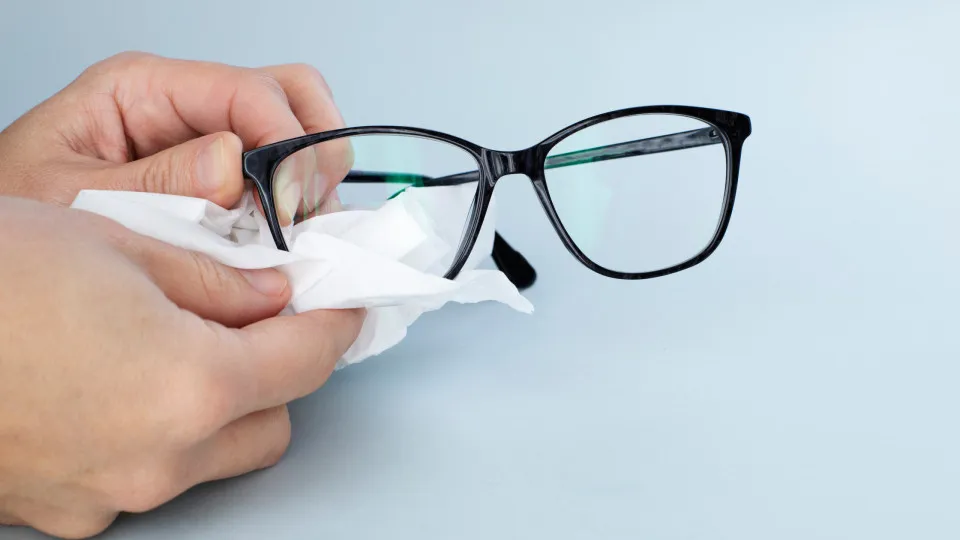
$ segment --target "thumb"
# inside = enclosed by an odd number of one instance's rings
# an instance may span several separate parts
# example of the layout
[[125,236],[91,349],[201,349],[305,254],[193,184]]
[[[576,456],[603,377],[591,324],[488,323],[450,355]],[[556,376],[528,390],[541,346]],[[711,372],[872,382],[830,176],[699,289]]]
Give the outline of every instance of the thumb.
[[233,328],[240,328],[258,321],[275,316],[289,303],[292,292],[287,279],[280,271],[273,269],[242,270],[224,265],[204,254],[179,248],[129,231],[129,236],[118,243],[119,248],[132,260],[140,266],[169,300],[181,308],[203,318]]
[[138,160],[107,169],[105,173],[109,178],[106,183],[117,190],[149,192],[203,198],[229,209],[239,201],[244,189],[244,182],[241,169],[242,143],[238,136],[228,132],[220,132],[191,140]]

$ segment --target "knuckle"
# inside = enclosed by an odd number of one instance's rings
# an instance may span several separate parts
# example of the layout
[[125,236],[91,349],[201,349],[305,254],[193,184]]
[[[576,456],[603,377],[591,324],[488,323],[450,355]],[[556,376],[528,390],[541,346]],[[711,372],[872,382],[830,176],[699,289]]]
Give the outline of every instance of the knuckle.
[[195,273],[199,281],[204,300],[209,303],[221,303],[225,298],[229,299],[233,294],[238,292],[236,281],[231,278],[226,269],[207,256],[198,252],[190,251],[189,256],[195,269]]
[[144,62],[156,58],[154,54],[136,50],[128,50],[116,54],[108,58],[104,61],[118,67],[127,66]]
[[215,299],[222,285],[220,273],[213,266],[207,257],[197,252],[189,251],[188,255],[200,284],[200,291],[204,296],[204,300],[209,302]]
[[166,419],[165,431],[170,434],[170,441],[180,449],[187,448],[213,434],[228,421],[231,411],[230,403],[226,389],[221,377],[217,377],[201,368],[189,366],[181,368],[176,390],[172,393],[174,402],[168,406],[169,415]]
[[181,160],[177,159],[177,153],[172,152],[152,156],[144,167],[140,186],[144,191],[176,195],[182,193],[179,185],[180,179],[190,178]]
[[288,410],[286,406],[281,406],[273,410],[271,416],[270,421],[275,425],[275,432],[271,441],[272,443],[265,454],[260,468],[267,468],[276,465],[282,458],[285,454],[290,444],[292,433],[291,423]]
[[46,524],[42,522],[31,524],[33,527],[59,538],[80,540],[95,537],[106,531],[115,520],[118,513],[106,513],[96,514],[92,513],[87,515],[67,517],[61,517],[54,523]]
[[254,70],[247,73],[254,86],[275,96],[285,102],[287,102],[287,95],[282,85],[274,75],[268,72],[259,70]]
[[326,93],[331,95],[331,90],[325,78],[319,69],[312,65],[304,63],[292,64],[292,69],[295,73],[297,80],[302,80],[307,81],[311,84],[317,86]]
[[126,476],[123,481],[110,489],[109,493],[112,501],[117,509],[124,512],[143,513],[154,509],[168,502],[183,491],[182,482],[172,467],[161,466],[141,467]]
[[125,70],[156,58],[156,55],[140,51],[131,50],[118,53],[91,65],[83,73],[92,76],[102,75]]

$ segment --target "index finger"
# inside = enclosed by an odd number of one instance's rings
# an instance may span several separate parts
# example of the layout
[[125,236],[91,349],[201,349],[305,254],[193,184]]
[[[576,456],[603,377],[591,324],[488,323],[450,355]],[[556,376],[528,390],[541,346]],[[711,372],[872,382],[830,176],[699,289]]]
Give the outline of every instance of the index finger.
[[[336,197],[336,187],[353,166],[353,155],[350,138],[340,138],[327,141],[304,149],[287,158],[279,165],[274,180],[274,203],[282,226],[311,217],[324,207],[330,197]],[[345,124],[334,102],[329,88],[319,71],[310,66],[302,64],[289,64],[261,68],[279,82],[288,97],[290,107],[307,133],[314,133],[343,128]]]
[[270,75],[279,83],[287,97],[291,109],[306,133],[315,133],[344,127],[345,123],[333,100],[332,92],[320,72],[311,66],[304,64],[285,64],[260,68],[260,70]]
[[227,330],[227,348],[218,356],[230,365],[223,366],[222,373],[231,373],[227,391],[231,398],[233,419],[254,412],[281,405],[312,393],[325,383],[338,361],[358,337],[365,317],[365,311],[354,309],[318,310],[290,316],[281,316],[267,319],[238,330]]
[[229,131],[238,135],[247,149],[304,135],[304,128],[294,112],[285,90],[276,77],[265,71],[210,62],[172,59],[150,55],[133,54],[112,61],[118,64],[114,95],[125,122],[125,128],[138,156],[148,156],[201,134]]

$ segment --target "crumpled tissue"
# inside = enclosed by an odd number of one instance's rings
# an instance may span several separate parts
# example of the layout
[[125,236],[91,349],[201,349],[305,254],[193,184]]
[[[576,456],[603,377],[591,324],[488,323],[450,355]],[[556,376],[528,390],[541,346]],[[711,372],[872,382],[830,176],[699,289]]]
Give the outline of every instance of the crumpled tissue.
[[449,302],[466,303],[497,301],[523,313],[532,313],[533,306],[500,271],[477,268],[492,251],[495,206],[491,208],[467,264],[455,281],[439,277],[454,256],[464,225],[462,216],[451,213],[450,208],[464,208],[474,196],[475,186],[408,188],[376,210],[350,209],[318,216],[284,229],[289,252],[277,249],[265,221],[249,191],[235,209],[224,209],[204,199],[150,193],[88,190],[80,192],[71,207],[105,216],[138,233],[186,249],[204,253],[226,265],[240,269],[276,268],[288,277],[293,296],[283,315],[318,309],[367,308],[367,317],[357,340],[336,365],[338,369],[376,355],[401,342],[409,327],[421,314],[441,308]]

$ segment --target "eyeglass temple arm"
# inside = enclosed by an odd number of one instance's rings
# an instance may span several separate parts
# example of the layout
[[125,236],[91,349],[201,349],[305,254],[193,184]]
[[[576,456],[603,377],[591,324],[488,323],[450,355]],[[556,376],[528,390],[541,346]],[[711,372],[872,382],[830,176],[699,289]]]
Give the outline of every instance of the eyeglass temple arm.
[[[717,144],[723,142],[714,128],[704,128],[696,130],[615,144],[550,156],[545,159],[544,168],[549,169],[666,152]],[[479,171],[469,171],[441,177],[432,177],[418,174],[360,171],[354,170],[347,175],[343,182],[356,183],[395,183],[423,187],[453,186],[478,181]]]
[[[623,158],[653,154],[717,144],[723,142],[714,128],[704,128],[679,133],[643,139],[550,156],[545,159],[544,168],[549,169]],[[436,178],[417,174],[360,171],[353,170],[342,181],[352,183],[394,183],[418,187],[453,186],[478,181],[480,171],[470,171]],[[533,285],[537,276],[535,270],[525,257],[510,246],[500,234],[496,232],[492,252],[492,257],[496,265],[518,289],[523,290]]]
[[722,140],[716,130],[711,127],[678,133],[643,139],[550,156],[545,159],[544,168],[549,169],[616,159],[661,153],[672,151],[694,148],[716,144],[720,144]]

